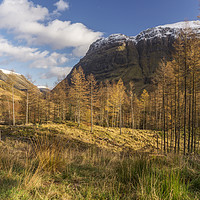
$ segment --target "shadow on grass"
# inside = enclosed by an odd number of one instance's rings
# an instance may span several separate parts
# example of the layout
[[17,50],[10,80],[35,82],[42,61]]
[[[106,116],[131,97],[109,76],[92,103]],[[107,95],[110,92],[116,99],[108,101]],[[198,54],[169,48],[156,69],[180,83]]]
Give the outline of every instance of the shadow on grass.
[[98,180],[104,178],[102,174],[102,170],[101,170],[96,167],[89,165],[90,164],[85,165],[81,165],[73,163],[67,167],[67,169],[65,173],[64,172],[62,178],[67,180],[72,183],[88,183],[92,180],[100,181]]
[[14,178],[8,177],[0,177],[0,198],[1,200],[6,199],[11,199],[12,193],[13,193],[13,189],[17,189],[16,188],[18,184],[17,180],[12,179]]

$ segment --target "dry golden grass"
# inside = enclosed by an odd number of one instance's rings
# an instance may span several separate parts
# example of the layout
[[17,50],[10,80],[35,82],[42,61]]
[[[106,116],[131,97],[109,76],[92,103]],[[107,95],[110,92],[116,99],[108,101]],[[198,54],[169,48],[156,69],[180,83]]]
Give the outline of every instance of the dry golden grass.
[[[120,136],[118,128],[104,128],[95,126],[93,134],[90,131],[90,127],[83,124],[79,127],[75,123],[69,122],[65,124],[50,124],[34,126],[1,127],[2,131],[2,141],[0,141],[0,200],[38,200],[59,199],[63,200],[108,199],[124,199],[128,200],[137,199],[177,199],[186,200],[199,199],[200,193],[200,186],[199,182],[200,178],[200,161],[198,157],[185,158],[185,157],[171,155],[167,156],[164,155],[160,156],[153,154],[149,156],[140,152],[157,152],[156,148],[157,133],[153,131],[141,130],[134,130],[123,128]],[[160,146],[160,137],[159,139],[159,148]]]
[[41,135],[40,137],[37,136],[25,141],[17,140],[13,137],[7,137],[5,141],[0,141],[0,199],[18,200],[25,199],[36,199],[34,200],[43,199],[58,199],[71,199],[70,195],[65,190],[64,185],[57,185],[53,179],[52,181],[52,176],[58,175],[66,169],[65,150],[62,141],[58,141],[45,135]]
[[[54,130],[60,134],[62,138],[68,138],[80,141],[86,144],[90,144],[95,145],[101,148],[108,149],[116,152],[125,150],[130,149],[134,151],[151,152],[155,152],[155,151],[157,147],[157,133],[153,131],[145,130],[133,130],[129,128],[122,128],[122,133],[120,136],[119,129],[120,128],[111,128],[96,126],[94,126],[94,130],[92,134],[90,131],[90,127],[86,125],[82,124],[79,128],[75,123],[68,122],[65,124],[45,124],[41,125],[41,127],[46,128],[52,131]],[[159,146],[161,141],[159,136]]]

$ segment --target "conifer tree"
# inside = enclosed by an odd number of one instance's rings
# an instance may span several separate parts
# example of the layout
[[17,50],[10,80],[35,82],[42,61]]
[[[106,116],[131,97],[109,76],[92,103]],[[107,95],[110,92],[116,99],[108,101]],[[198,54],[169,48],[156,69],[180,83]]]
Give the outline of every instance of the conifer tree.
[[133,108],[134,110],[133,105],[133,96],[134,84],[132,81],[129,83],[130,89],[130,93],[129,91],[130,95],[130,99],[131,111],[131,126],[133,130],[134,128],[134,115]]
[[[168,104],[168,96],[173,79],[172,68],[172,66],[170,62],[167,62],[163,60],[161,63],[159,68],[157,69],[154,80],[157,84],[159,89],[161,90],[162,98],[162,112],[163,128],[164,146],[164,152],[166,152],[166,120],[168,123],[168,114],[167,110]],[[168,129],[167,131],[167,148],[168,146]]]
[[91,74],[87,77],[88,83],[89,94],[90,100],[90,118],[91,128],[91,132],[93,132],[93,118],[94,106],[96,98],[96,83],[97,85],[95,78],[93,74]]
[[118,98],[119,115],[119,120],[120,134],[121,136],[122,130],[121,132],[122,124],[122,105],[124,101],[125,95],[125,89],[122,79],[120,78],[116,86],[117,86],[117,91],[116,91]]
[[140,101],[141,101],[143,109],[143,131],[146,127],[146,120],[147,108],[149,97],[149,96],[148,92],[144,89],[142,94],[141,95]]
[[83,70],[80,65],[80,67],[78,69],[74,69],[73,74],[72,72],[71,85],[72,83],[70,90],[70,96],[74,104],[75,108],[75,113],[77,120],[79,126],[81,121],[81,117],[83,114],[83,110],[87,103],[87,84]]
[[107,125],[108,126],[109,126],[108,119],[108,117],[106,107],[106,102],[107,104],[106,98],[107,94],[106,96],[106,90],[102,82],[101,81],[98,87],[97,96],[97,107],[99,112],[98,115],[98,121],[101,123],[99,123],[102,127],[104,124],[104,118],[105,120],[105,121]]

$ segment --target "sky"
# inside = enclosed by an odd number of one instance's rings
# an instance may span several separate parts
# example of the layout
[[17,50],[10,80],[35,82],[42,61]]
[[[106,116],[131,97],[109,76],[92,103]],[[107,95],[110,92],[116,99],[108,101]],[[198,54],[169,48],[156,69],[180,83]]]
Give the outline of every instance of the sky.
[[27,77],[31,77],[32,82],[36,85],[43,85],[52,88],[60,80],[67,76],[72,68],[86,53],[91,43],[102,37],[107,37],[112,34],[117,33],[121,33],[130,36],[134,36],[138,34],[142,31],[160,25],[169,24],[186,20],[196,20],[199,13],[200,4],[199,0],[105,0],[4,0],[0,0],[0,68],[3,69],[13,70]]

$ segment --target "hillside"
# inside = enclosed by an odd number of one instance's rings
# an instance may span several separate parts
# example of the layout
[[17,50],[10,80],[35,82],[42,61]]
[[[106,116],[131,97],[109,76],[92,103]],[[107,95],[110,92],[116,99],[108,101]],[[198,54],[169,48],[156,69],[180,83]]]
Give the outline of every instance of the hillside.
[[[0,81],[0,95],[2,99],[4,95],[5,96],[8,98],[11,98],[12,96],[12,90],[11,86],[7,83],[1,80]],[[20,97],[24,95],[24,92],[15,88],[14,91],[14,98],[15,100],[19,100],[21,99]]]
[[[17,123],[24,123],[24,119],[26,103],[27,93],[27,89],[29,92],[29,104],[31,100],[31,94],[32,96],[34,90],[35,94],[39,93],[39,89],[22,75],[18,73],[3,69],[0,69],[0,101],[1,99],[0,122],[2,124],[11,124],[13,119],[13,100],[14,98],[14,102],[15,118]],[[29,105],[29,109],[30,111],[30,107]]]
[[33,87],[33,84],[29,81],[22,75],[18,73],[3,69],[0,69],[0,80],[4,81],[4,82],[9,84],[13,84],[16,89],[21,90],[26,90],[28,88]]
[[121,77],[126,86],[132,80],[135,84],[137,91],[141,91],[141,89],[146,88],[148,89],[150,84],[151,84],[152,78],[162,59],[170,60],[172,57],[173,49],[173,45],[180,31],[188,27],[192,29],[196,33],[200,32],[200,21],[192,21],[190,22],[182,22],[160,26],[143,31],[137,35],[129,37],[125,35],[121,34],[114,34],[106,38],[102,38],[93,43],[90,47],[86,55],[75,65],[70,73],[66,78],[70,82],[71,75],[74,69],[80,66],[82,67],[86,76],[92,73],[95,77],[97,81],[114,80],[119,80]]
[[90,131],[90,126],[83,124],[79,127],[77,123],[67,121],[63,124],[41,124],[40,126],[20,127],[22,126],[12,128],[1,126],[2,134],[2,138],[5,140],[6,137],[10,137],[14,139],[22,136],[28,140],[30,137],[34,136],[34,132],[40,135],[44,135],[55,136],[59,138],[64,142],[70,145],[75,147],[77,145],[85,149],[86,148],[94,146],[101,149],[106,149],[110,151],[117,152],[127,152],[125,151],[156,153],[157,151],[157,136],[158,138],[158,144],[160,149],[160,137],[159,132],[148,130],[133,130],[129,128],[122,128],[122,135],[119,134],[119,128],[110,128],[112,127],[107,128],[98,126],[94,126],[94,131],[92,134]]

